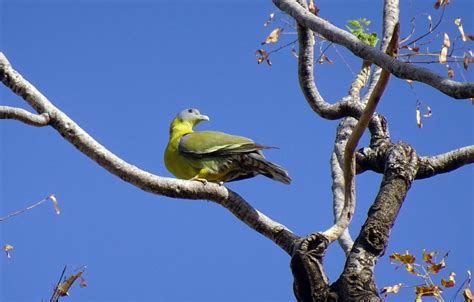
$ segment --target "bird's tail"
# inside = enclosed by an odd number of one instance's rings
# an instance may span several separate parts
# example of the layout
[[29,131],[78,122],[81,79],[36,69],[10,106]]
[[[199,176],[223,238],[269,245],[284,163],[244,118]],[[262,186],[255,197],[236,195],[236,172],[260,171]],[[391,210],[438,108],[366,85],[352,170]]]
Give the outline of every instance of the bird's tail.
[[288,173],[284,168],[265,159],[261,154],[255,153],[251,153],[250,156],[258,162],[258,172],[263,175],[274,180],[281,182],[285,184],[291,184],[291,179]]

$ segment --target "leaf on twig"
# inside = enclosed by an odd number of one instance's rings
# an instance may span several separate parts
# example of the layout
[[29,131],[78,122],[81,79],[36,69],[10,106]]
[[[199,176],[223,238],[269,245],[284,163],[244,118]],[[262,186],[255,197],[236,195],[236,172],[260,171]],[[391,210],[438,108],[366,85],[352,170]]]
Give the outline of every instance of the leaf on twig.
[[464,42],[467,41],[467,38],[464,32],[464,31],[463,27],[461,23],[461,19],[460,18],[456,18],[454,22],[457,27],[458,27],[458,31],[460,32],[461,36],[461,37]]
[[51,200],[53,204],[53,206],[57,215],[59,215],[61,211],[60,210],[57,200],[54,194],[51,194],[49,197],[50,201]]
[[309,1],[308,10],[315,15],[318,15],[319,9],[314,3],[314,0],[311,0]]
[[451,287],[453,287],[455,284],[455,278],[454,278],[456,274],[453,272],[452,271],[449,275],[449,279],[447,280],[446,281],[443,277],[441,280],[441,285],[446,288]]
[[80,283],[80,287],[83,288],[87,287],[88,286],[86,280],[85,281],[84,277],[81,276]]
[[318,64],[322,64],[326,61],[329,64],[333,64],[333,61],[326,56],[325,54],[321,54],[317,62]]
[[263,45],[271,43],[276,43],[278,40],[280,32],[281,34],[282,28],[280,27],[278,27],[273,30],[272,31],[261,44]]
[[380,293],[383,294],[385,294],[385,297],[387,297],[387,295],[391,293],[395,294],[399,292],[400,288],[404,285],[401,283],[391,286],[383,287]]
[[56,289],[60,297],[61,296],[69,296],[69,294],[68,292],[70,288],[77,279],[82,276],[83,272],[84,271],[80,271],[70,276],[63,282],[58,285],[57,289]]
[[416,121],[418,128],[422,128],[423,125],[421,119],[420,104],[421,104],[418,100],[416,107]]
[[[431,264],[432,262],[433,256],[434,258],[437,254],[437,252],[428,252],[424,249],[423,248],[422,258],[424,262],[429,263]],[[430,112],[431,114],[431,109]]]
[[11,252],[14,248],[13,246],[9,244],[5,244],[3,248],[4,252],[5,251],[7,258],[9,258],[10,260],[11,256]]
[[432,19],[431,15],[428,14],[427,18],[429,22],[429,30],[427,31],[431,32],[432,30]]
[[446,66],[447,68],[447,73],[448,77],[453,78],[454,76],[454,70],[450,67],[451,66],[447,64]]
[[431,265],[427,267],[427,270],[435,274],[436,274],[442,269],[446,266],[444,257],[440,262],[436,263],[432,263]]
[[255,54],[256,54],[257,63],[259,64],[266,60],[267,60],[268,56],[269,56],[267,52],[263,49],[258,49]]
[[467,70],[469,66],[469,61],[470,61],[467,55],[467,53],[464,53],[463,62],[463,66],[465,70]]
[[269,17],[265,22],[263,25],[265,27],[267,27],[269,24],[270,23],[273,21],[275,14],[276,13],[271,13],[269,16]]
[[448,0],[437,0],[434,5],[435,10],[436,9],[439,9],[439,7],[445,5],[449,4],[450,1]]
[[417,276],[419,275],[414,268],[415,267],[411,264],[406,264],[405,267],[406,271],[412,274]]
[[415,291],[417,299],[420,298],[419,302],[420,301],[422,296],[439,296],[440,292],[441,292],[437,285],[432,284],[430,285],[423,285],[417,286],[415,287]]
[[439,62],[442,64],[446,63],[446,59],[448,51],[448,49],[450,46],[450,41],[449,37],[447,33],[444,33],[443,43],[441,51],[439,57]]
[[404,264],[413,264],[415,261],[415,257],[411,254],[408,253],[408,251],[406,251],[405,254],[402,254],[395,252],[390,255],[389,256],[390,261],[398,261]]
[[470,288],[465,288],[463,292],[464,301],[467,302],[473,302],[474,300],[474,295],[471,291]]

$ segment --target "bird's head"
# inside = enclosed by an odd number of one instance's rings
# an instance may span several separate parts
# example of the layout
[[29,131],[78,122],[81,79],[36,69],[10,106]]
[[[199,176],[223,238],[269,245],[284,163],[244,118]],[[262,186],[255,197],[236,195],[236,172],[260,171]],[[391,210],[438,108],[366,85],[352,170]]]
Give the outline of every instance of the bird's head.
[[180,112],[176,117],[175,119],[182,123],[188,123],[192,125],[190,126],[194,126],[202,121],[209,121],[209,117],[205,115],[202,115],[198,109],[192,108],[188,108],[190,109],[185,109]]

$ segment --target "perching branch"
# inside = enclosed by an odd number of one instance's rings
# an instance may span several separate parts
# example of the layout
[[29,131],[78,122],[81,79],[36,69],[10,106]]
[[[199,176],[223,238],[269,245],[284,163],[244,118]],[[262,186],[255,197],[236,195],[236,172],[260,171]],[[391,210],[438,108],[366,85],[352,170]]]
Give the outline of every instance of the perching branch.
[[39,126],[44,126],[48,125],[49,121],[50,121],[48,113],[38,114],[34,114],[27,111],[21,108],[6,106],[0,106],[0,119],[12,119],[20,121],[29,125],[36,126],[41,127]]
[[381,51],[367,45],[360,41],[353,35],[333,25],[329,22],[312,14],[300,5],[294,0],[272,0],[278,8],[292,16],[302,27],[308,28],[320,34],[330,41],[344,46],[360,58],[370,61],[388,71],[397,77],[403,79],[408,79],[425,83],[450,96],[457,99],[464,99],[474,97],[474,83],[463,83],[454,81],[443,77],[425,68],[416,66],[398,61]]
[[299,237],[283,225],[274,221],[257,210],[236,193],[222,186],[211,183],[205,185],[200,182],[195,181],[181,180],[154,175],[126,162],[108,150],[93,138],[70,118],[56,107],[30,83],[14,70],[4,55],[0,51],[0,78],[3,84],[21,97],[40,114],[48,114],[50,119],[49,124],[62,136],[84,154],[110,172],[127,182],[143,190],[154,194],[177,198],[209,200],[217,203],[228,209],[239,219],[258,232],[274,242],[289,254],[291,254],[294,242]]

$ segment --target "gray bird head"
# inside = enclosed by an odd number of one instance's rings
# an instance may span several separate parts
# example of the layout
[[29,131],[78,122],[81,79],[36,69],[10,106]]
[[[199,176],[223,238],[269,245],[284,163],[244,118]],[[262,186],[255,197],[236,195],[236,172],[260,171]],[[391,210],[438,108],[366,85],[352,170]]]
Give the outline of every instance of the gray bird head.
[[183,122],[190,122],[194,125],[195,125],[202,121],[209,121],[209,117],[200,113],[198,109],[192,108],[188,108],[190,109],[185,109],[180,112],[177,116],[178,120],[179,119]]

